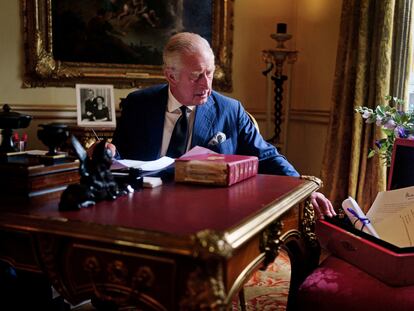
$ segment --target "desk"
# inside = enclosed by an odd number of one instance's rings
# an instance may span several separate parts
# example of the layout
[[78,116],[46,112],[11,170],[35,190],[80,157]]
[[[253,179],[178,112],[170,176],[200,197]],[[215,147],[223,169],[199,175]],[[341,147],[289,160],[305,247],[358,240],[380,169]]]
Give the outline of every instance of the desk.
[[109,201],[101,202],[94,206],[77,212],[59,212],[57,208],[58,200],[40,201],[17,205],[3,201],[0,210],[0,257],[19,269],[46,274],[55,288],[71,303],[75,304],[95,296],[103,300],[110,300],[121,306],[133,305],[146,310],[227,310],[244,283],[254,270],[274,259],[280,247],[286,247],[292,257],[292,271],[291,296],[295,295],[298,284],[317,263],[318,245],[314,233],[314,214],[307,197],[321,186],[317,178],[298,178],[281,176],[259,175],[228,188],[208,187],[171,183],[152,189],[147,189]]

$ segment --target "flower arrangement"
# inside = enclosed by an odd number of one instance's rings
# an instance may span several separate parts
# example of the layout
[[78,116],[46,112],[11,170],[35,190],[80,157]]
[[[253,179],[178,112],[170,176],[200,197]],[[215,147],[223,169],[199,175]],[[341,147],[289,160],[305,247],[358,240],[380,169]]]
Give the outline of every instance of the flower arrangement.
[[368,155],[368,158],[378,155],[384,161],[387,166],[390,166],[393,146],[394,142],[396,138],[403,138],[414,139],[414,113],[403,111],[404,100],[390,96],[386,96],[385,99],[388,103],[387,105],[378,105],[374,110],[370,108],[360,106],[355,108],[355,112],[360,113],[367,124],[368,123],[374,123],[381,128],[386,137],[378,140],[375,143],[375,148],[371,150]]

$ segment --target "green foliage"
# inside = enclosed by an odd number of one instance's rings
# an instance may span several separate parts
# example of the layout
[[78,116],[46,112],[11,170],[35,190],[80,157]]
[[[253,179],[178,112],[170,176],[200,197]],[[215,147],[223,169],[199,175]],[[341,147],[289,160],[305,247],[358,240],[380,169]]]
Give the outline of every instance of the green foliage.
[[355,108],[355,112],[360,114],[367,124],[374,123],[381,128],[382,132],[385,134],[386,138],[380,139],[375,142],[375,147],[369,151],[368,158],[371,158],[377,155],[383,160],[385,165],[389,166],[391,162],[392,151],[395,139],[398,138],[414,139],[414,114],[411,112],[407,112],[403,111],[404,101],[398,98],[386,95],[385,100],[389,103],[385,105],[378,105],[374,110],[370,108],[362,106],[358,106]]

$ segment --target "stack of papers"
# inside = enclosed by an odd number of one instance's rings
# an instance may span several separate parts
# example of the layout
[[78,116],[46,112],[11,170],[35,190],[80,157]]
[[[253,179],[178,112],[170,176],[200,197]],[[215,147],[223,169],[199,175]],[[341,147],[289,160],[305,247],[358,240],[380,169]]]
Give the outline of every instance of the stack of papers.
[[111,170],[127,168],[136,168],[140,169],[144,171],[156,171],[164,169],[173,164],[175,160],[172,158],[165,156],[157,160],[151,161],[146,161],[130,160],[126,159],[122,160],[113,160],[112,167],[111,165]]
[[[361,229],[370,234],[399,247],[410,247],[414,246],[414,186],[395,190],[379,192],[367,215],[363,213],[356,202],[351,198],[346,199],[342,204],[344,209],[351,221],[357,229]],[[370,223],[365,222],[365,226],[361,225],[366,217]],[[350,212],[351,208],[354,212]],[[359,216],[357,218],[355,214]]]
[[367,215],[375,226],[382,239],[400,247],[409,247],[414,246],[414,187],[408,187],[390,191],[379,192]]

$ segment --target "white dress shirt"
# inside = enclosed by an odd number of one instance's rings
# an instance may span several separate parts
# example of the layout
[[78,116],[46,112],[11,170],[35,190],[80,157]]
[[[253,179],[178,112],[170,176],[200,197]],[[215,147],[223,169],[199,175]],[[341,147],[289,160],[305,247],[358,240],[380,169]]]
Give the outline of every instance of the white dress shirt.
[[[161,150],[161,157],[166,155],[173,131],[176,123],[178,119],[181,115],[181,111],[179,108],[182,106],[173,95],[169,88],[168,93],[168,101],[167,108],[165,114],[165,119],[164,123],[163,136]],[[196,106],[187,106],[188,130],[188,139],[186,151],[188,150],[191,145],[192,134],[194,121],[195,111]]]

